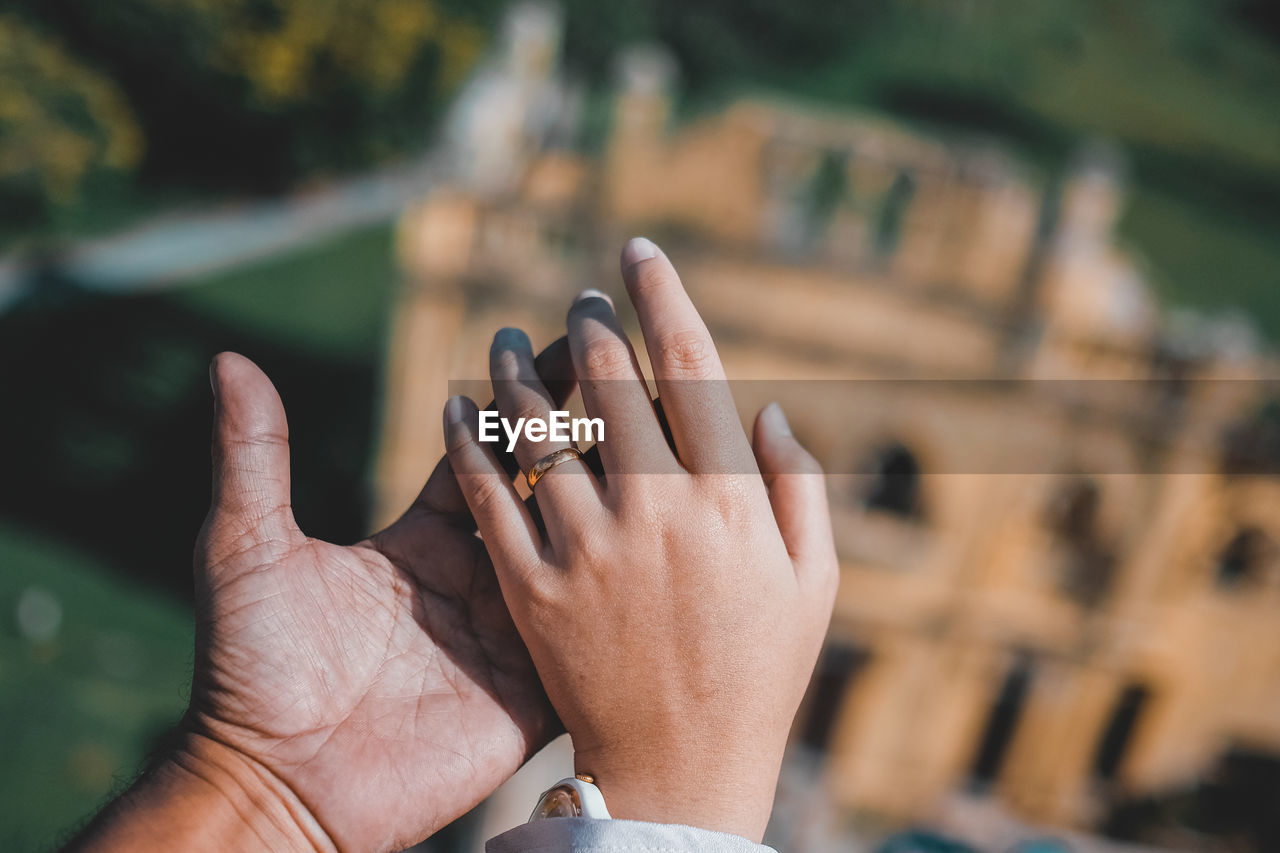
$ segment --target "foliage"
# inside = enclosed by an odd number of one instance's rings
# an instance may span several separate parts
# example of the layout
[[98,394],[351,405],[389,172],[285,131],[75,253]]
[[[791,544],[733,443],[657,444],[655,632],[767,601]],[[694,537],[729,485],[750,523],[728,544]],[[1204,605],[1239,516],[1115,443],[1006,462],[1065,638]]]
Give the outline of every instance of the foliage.
[[114,0],[110,3],[84,3],[73,0],[25,0],[26,14],[61,33],[78,52],[106,68],[131,98],[150,144],[146,168],[154,180],[215,189],[277,190],[312,172],[357,167],[403,151],[426,148],[425,130],[446,96],[465,75],[484,47],[484,29],[469,9],[450,10],[447,0]]
[[727,80],[749,80],[779,69],[809,71],[855,47],[893,5],[893,0],[718,0],[637,0],[625,3],[601,3],[596,0],[564,0],[566,23],[566,49],[571,60],[589,77],[606,76],[620,48],[637,41],[650,40],[670,48],[679,64],[682,84],[696,91],[723,84]]
[[127,170],[140,160],[143,141],[130,107],[110,80],[74,59],[59,44],[9,14],[0,17],[0,200],[0,218],[28,216],[39,211],[43,203],[66,204],[73,202],[84,180],[97,169]]

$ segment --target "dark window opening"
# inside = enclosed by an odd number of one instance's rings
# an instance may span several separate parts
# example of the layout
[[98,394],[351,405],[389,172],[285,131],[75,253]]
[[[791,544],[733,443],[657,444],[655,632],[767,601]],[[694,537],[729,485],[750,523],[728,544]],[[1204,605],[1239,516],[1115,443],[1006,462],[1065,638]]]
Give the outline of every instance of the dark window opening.
[[825,237],[831,222],[840,206],[845,203],[849,192],[848,175],[848,153],[841,151],[829,150],[823,152],[805,193],[805,228],[809,247],[821,242]]
[[873,481],[864,498],[864,506],[869,510],[879,511],[905,518],[917,519],[922,516],[920,492],[921,469],[913,454],[902,445],[894,445],[880,452],[875,458],[872,465]]
[[1093,764],[1093,774],[1096,779],[1106,782],[1115,778],[1129,747],[1140,716],[1151,692],[1145,686],[1134,684],[1126,687],[1121,693],[1115,705],[1111,716],[1098,745]]
[[1196,849],[1266,851],[1280,851],[1280,755],[1237,746],[1232,748],[1201,776],[1197,784],[1155,794],[1138,795],[1117,803],[1101,824],[1102,831],[1116,839],[1164,847],[1172,839],[1193,837],[1198,841]]
[[1070,541],[1078,541],[1091,538],[1094,533],[1101,500],[1100,490],[1093,481],[1085,479],[1076,479],[1067,484],[1057,492],[1049,507],[1046,521],[1049,528],[1062,539]]
[[907,210],[915,194],[916,180],[906,171],[899,173],[884,197],[880,210],[874,233],[874,253],[877,258],[883,259],[893,254],[897,249],[900,241]]
[[820,661],[810,686],[810,698],[807,714],[800,738],[804,745],[819,752],[826,752],[849,686],[855,675],[863,668],[869,657],[867,650],[845,645],[831,645],[825,651]]
[[1280,473],[1280,399],[1272,399],[1263,404],[1250,418],[1227,429],[1222,437],[1222,465],[1224,473],[1232,475],[1267,475]]
[[1256,580],[1258,575],[1268,556],[1269,544],[1266,536],[1259,529],[1247,528],[1237,533],[1219,555],[1217,566],[1217,583],[1221,588],[1239,587]]
[[1022,657],[1013,666],[1007,675],[991,711],[970,771],[970,783],[974,789],[981,791],[990,788],[998,777],[1024,707],[1033,675],[1033,666],[1030,658]]
[[1059,587],[1064,593],[1084,606],[1095,606],[1104,598],[1111,584],[1115,561],[1112,552],[1099,538],[1098,520],[1101,504],[1101,491],[1092,480],[1075,478],[1058,491],[1048,507],[1045,524],[1058,540],[1061,550],[1056,568]]

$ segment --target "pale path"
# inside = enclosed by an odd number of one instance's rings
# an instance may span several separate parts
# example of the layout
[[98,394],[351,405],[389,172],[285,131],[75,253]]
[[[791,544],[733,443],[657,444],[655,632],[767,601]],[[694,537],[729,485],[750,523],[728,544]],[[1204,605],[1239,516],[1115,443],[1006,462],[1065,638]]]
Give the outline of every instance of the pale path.
[[[82,241],[54,259],[59,274],[85,288],[109,292],[129,292],[160,289],[180,285],[202,275],[231,268],[305,246],[358,227],[388,220],[429,189],[438,171],[428,159],[356,177],[337,180],[322,187],[271,200],[251,202],[207,212],[163,215],[142,225],[111,236]],[[0,311],[15,301],[36,271],[31,263],[13,258],[0,259]]]

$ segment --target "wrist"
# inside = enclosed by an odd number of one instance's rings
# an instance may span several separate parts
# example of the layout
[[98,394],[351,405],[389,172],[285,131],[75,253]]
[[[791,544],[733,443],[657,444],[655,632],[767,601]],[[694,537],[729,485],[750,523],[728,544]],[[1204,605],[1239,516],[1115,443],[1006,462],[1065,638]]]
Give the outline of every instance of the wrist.
[[262,764],[207,736],[188,732],[179,747],[144,774],[135,785],[97,818],[72,847],[89,850],[260,850],[323,851],[337,850],[323,829],[293,792]]
[[601,792],[613,818],[682,825],[737,835],[760,843],[771,813],[781,762],[781,751],[763,750],[736,760],[718,752],[709,762],[687,754],[666,758],[658,751],[647,751],[629,758],[616,753],[579,751],[575,755],[575,772],[591,776]]

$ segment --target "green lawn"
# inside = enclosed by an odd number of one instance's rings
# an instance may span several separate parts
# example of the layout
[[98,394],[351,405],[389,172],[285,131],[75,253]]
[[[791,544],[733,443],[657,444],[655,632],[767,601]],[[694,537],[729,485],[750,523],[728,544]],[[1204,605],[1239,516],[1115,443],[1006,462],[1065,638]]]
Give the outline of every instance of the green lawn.
[[1207,208],[1175,194],[1140,186],[1133,194],[1121,226],[1121,239],[1144,255],[1153,288],[1166,306],[1188,305],[1212,312],[1235,311],[1250,317],[1272,342],[1280,341],[1280,238],[1280,217],[1270,221],[1223,208]]
[[[76,549],[30,533],[10,523],[0,521],[0,606],[4,612],[0,637],[0,768],[0,848],[9,851],[47,848],[67,829],[92,812],[121,781],[131,777],[158,739],[173,725],[185,708],[191,662],[192,626],[186,608],[121,579],[100,561]],[[61,609],[60,628],[47,642],[24,639],[18,629],[17,610],[25,590],[27,598],[51,597]]]
[[211,276],[173,293],[175,302],[212,319],[224,321],[243,331],[260,333],[283,345],[339,357],[366,360],[377,355],[381,346],[392,284],[397,278],[390,225],[378,225],[330,239],[313,248],[274,258],[254,266]]

